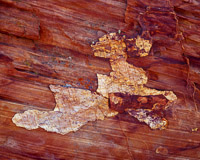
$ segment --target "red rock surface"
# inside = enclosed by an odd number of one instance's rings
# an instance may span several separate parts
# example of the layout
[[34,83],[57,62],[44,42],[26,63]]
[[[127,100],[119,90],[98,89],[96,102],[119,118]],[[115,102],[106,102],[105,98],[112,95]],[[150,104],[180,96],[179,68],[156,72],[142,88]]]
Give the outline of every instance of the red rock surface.
[[[200,131],[193,128],[200,128],[200,73],[200,2],[196,0],[168,0],[164,1],[134,0],[96,0],[92,1],[80,0],[71,0],[67,1],[61,0],[32,1],[18,0],[0,0],[0,159],[200,159]],[[54,96],[48,88],[48,84],[71,85],[75,87],[89,89],[94,92],[97,88],[97,79],[96,74],[109,74],[111,70],[108,60],[102,58],[94,57],[90,45],[103,35],[109,32],[117,32],[119,30],[130,37],[135,37],[139,34],[150,38],[153,44],[150,56],[137,58],[129,53],[127,61],[134,66],[141,67],[148,73],[148,79],[147,87],[163,90],[172,90],[178,97],[177,103],[168,109],[165,116],[169,121],[168,129],[160,131],[152,131],[144,124],[125,114],[121,114],[115,118],[109,118],[104,121],[92,122],[88,124],[75,133],[70,133],[64,136],[46,132],[41,129],[30,131],[15,126],[11,120],[14,114],[30,109],[47,110],[52,110],[55,105]]]

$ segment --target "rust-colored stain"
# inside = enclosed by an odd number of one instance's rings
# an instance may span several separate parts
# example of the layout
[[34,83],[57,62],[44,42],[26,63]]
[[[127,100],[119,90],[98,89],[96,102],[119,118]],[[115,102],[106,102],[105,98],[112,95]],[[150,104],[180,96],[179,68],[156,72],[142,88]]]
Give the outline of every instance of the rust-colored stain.
[[164,112],[168,107],[171,102],[165,97],[162,95],[145,96],[133,95],[118,93],[111,93],[110,95],[109,93],[110,101],[110,108],[120,113],[127,112],[132,116],[136,118],[141,122],[145,122],[146,124],[150,126],[151,129],[164,129],[166,128],[168,123],[166,119],[164,117]]
[[161,95],[152,95],[146,96],[134,95],[119,93],[110,93],[109,96],[110,104],[110,108],[119,112],[119,113],[123,113],[126,109],[148,109],[161,110],[165,110],[170,103],[168,99],[165,96]]

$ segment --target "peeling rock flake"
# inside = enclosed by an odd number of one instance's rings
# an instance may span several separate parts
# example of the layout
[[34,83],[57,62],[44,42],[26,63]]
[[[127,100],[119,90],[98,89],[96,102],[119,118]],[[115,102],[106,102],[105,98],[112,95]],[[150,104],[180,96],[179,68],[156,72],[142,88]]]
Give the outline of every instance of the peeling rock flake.
[[[100,120],[104,120],[105,117],[113,117],[119,113],[109,108],[108,98],[111,93],[120,93],[132,95],[148,96],[149,95],[163,95],[170,103],[177,99],[176,95],[171,91],[159,91],[155,89],[151,89],[144,86],[147,82],[148,79],[145,71],[141,68],[136,67],[126,62],[127,58],[127,52],[135,54],[140,57],[148,56],[150,50],[152,45],[150,40],[146,40],[139,36],[137,38],[127,39],[125,35],[121,35],[116,33],[111,33],[100,37],[98,42],[92,46],[95,56],[100,57],[109,58],[112,70],[109,76],[100,74],[97,74],[98,82],[98,87],[97,92],[92,93],[91,91],[82,89],[68,87],[68,88],[57,85],[50,85],[50,90],[54,93],[56,105],[53,111],[48,111],[28,110],[23,113],[18,113],[11,119],[16,126],[23,127],[29,130],[40,128],[39,127],[51,132],[55,132],[63,135],[73,131],[77,131],[82,126],[86,124],[90,121]],[[167,120],[154,113],[152,109],[130,109],[126,111],[132,116],[136,118],[141,122],[145,122],[151,129],[164,129],[167,125]]]
[[88,121],[102,120],[106,117],[110,117],[115,116],[118,112],[110,110],[108,106],[108,100],[102,96],[98,95],[95,93],[91,93],[91,91],[82,89],[72,88],[68,88],[60,86],[50,85],[51,90],[54,94],[56,102],[56,106],[53,111],[47,111],[29,110],[22,113],[16,113],[12,120],[17,126],[25,128],[29,130],[33,129],[42,128],[48,131],[62,134],[66,134],[72,131],[77,131],[81,126],[85,125]]
[[[152,45],[150,41],[144,39],[139,36],[136,38],[128,39],[124,36],[122,36],[116,33],[111,33],[106,35],[99,39],[99,41],[95,45],[91,45],[94,51],[94,55],[99,57],[110,58],[110,62],[112,70],[109,76],[100,74],[97,74],[98,81],[98,85],[97,92],[106,97],[112,99],[114,105],[123,101],[123,100],[118,97],[108,96],[114,93],[119,93],[131,95],[150,96],[159,95],[163,95],[169,102],[167,103],[165,108],[167,108],[171,103],[177,99],[176,95],[171,91],[161,91],[154,89],[148,88],[144,86],[147,82],[148,79],[145,71],[141,68],[136,67],[132,65],[127,62],[127,52],[134,54],[136,51],[136,56],[143,57],[148,55]],[[158,114],[154,113],[154,109],[153,107],[150,109],[130,109],[126,111],[131,115],[136,118],[141,122],[145,122],[151,129],[165,129],[168,123],[166,119],[159,116]]]

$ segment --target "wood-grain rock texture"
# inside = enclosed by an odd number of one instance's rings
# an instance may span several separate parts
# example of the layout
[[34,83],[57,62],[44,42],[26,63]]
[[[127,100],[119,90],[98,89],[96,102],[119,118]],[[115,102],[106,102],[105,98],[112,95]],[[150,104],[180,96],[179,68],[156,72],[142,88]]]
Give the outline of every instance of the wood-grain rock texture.
[[[18,159],[22,160],[33,159],[113,159],[150,159],[182,159],[200,159],[200,4],[199,0],[91,0],[44,0],[0,0],[0,159]],[[169,122],[168,128],[164,130],[152,130],[147,126],[125,113],[120,114],[114,118],[108,118],[103,121],[90,122],[75,133],[70,133],[64,136],[53,133],[48,133],[41,129],[30,131],[15,126],[11,120],[14,114],[31,109],[50,111],[55,107],[55,98],[48,87],[50,84],[76,87],[95,91],[97,87],[97,73],[107,75],[111,72],[109,60],[94,56],[90,45],[95,43],[99,37],[111,32],[121,32],[131,39],[141,34],[152,41],[152,46],[149,57],[135,57],[128,51],[127,63],[142,68],[147,72],[148,80],[146,87],[173,91],[178,97],[177,103],[168,108],[164,116]]]

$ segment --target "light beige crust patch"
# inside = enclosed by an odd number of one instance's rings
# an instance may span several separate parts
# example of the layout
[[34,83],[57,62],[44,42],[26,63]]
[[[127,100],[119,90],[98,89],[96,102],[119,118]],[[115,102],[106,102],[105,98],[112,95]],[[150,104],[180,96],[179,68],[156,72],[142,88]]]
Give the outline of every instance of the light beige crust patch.
[[[98,82],[98,87],[97,92],[105,97],[109,98],[109,93],[121,93],[125,94],[145,96],[152,95],[164,95],[168,99],[170,103],[177,99],[176,95],[171,91],[161,91],[145,87],[144,84],[146,84],[148,79],[145,72],[142,68],[135,67],[127,62],[127,52],[135,53],[132,51],[137,51],[137,55],[141,57],[148,55],[152,45],[149,40],[146,40],[138,36],[137,38],[133,39],[126,39],[115,33],[111,33],[106,35],[99,39],[99,42],[92,46],[94,51],[94,55],[99,57],[110,58],[110,62],[112,70],[109,76],[100,74],[97,74]],[[141,109],[137,110],[133,110],[128,112],[128,113],[136,118],[141,122],[145,122],[152,129],[162,129],[166,128],[167,124],[167,120],[159,117],[158,115],[154,114],[149,115],[148,113],[153,112],[153,110],[148,110]],[[106,48],[110,48],[110,50],[106,50]]]
[[100,57],[115,59],[119,57],[122,57],[126,59],[127,57],[126,51],[125,36],[117,36],[117,33],[111,33],[109,34],[102,36],[104,37],[99,38],[99,42],[96,42],[96,44],[90,46],[92,47],[94,51],[94,55]]
[[[176,99],[176,95],[170,91],[160,91],[142,86],[147,83],[147,77],[145,72],[142,68],[138,68],[126,62],[128,52],[136,51],[136,56],[144,57],[148,55],[151,48],[151,42],[140,37],[130,39],[126,39],[126,35],[120,35],[116,33],[110,33],[101,37],[95,45],[91,45],[94,51],[94,55],[99,57],[110,58],[110,63],[113,71],[110,74],[110,76],[99,74],[97,74],[98,80],[98,87],[97,92],[100,94],[94,93],[90,93],[92,91],[75,88],[67,88],[60,86],[50,85],[50,90],[55,94],[56,106],[53,111],[47,111],[29,110],[22,113],[17,113],[12,119],[13,123],[20,127],[23,127],[29,130],[38,128],[42,128],[48,131],[62,134],[66,134],[72,131],[77,131],[81,126],[85,125],[88,121],[102,120],[106,117],[112,117],[119,113],[108,108],[108,94],[118,92],[144,96],[149,95],[157,95],[162,94],[171,102]],[[157,126],[165,126],[165,122],[161,120],[155,124],[147,122],[151,118],[146,114],[146,110],[138,110],[134,115],[139,121],[143,121],[153,129]],[[116,101],[116,103],[120,103],[120,101]],[[143,115],[141,120],[141,114]]]
[[[120,36],[115,33],[111,33],[107,35],[105,35],[99,39],[99,43],[98,41],[95,45],[91,45],[94,51],[94,55],[99,57],[110,58],[110,62],[112,70],[113,70],[110,74],[110,76],[99,74],[97,74],[98,80],[98,87],[97,92],[108,98],[108,94],[117,92],[126,93],[133,95],[139,95],[143,96],[152,95],[158,95],[163,94],[169,101],[173,101],[177,99],[175,94],[173,92],[169,91],[159,91],[155,89],[151,89],[143,86],[146,84],[148,79],[146,75],[146,72],[141,68],[136,67],[126,62],[127,57],[127,53],[124,51],[127,46],[126,45],[124,36]],[[138,36],[136,39],[132,39],[136,44],[137,48],[146,52],[149,53],[149,52],[151,48],[151,44],[149,40],[145,40],[142,38]],[[110,50],[106,50],[106,48],[110,48]],[[128,41],[131,41],[131,39],[128,39]],[[146,57],[149,54],[145,54]]]
[[91,109],[95,110],[97,113],[97,119],[99,119],[103,120],[105,116],[108,117],[112,116],[117,114],[117,112],[113,111],[110,110],[108,104],[108,99],[102,96],[97,94],[96,92],[92,93],[91,92],[90,90],[87,90],[75,88],[68,88],[56,85],[50,85],[50,88],[51,90],[54,94],[56,102],[56,106],[54,110],[55,111],[65,112],[69,114],[76,114],[81,112],[85,112],[86,110]]
[[161,118],[158,114],[154,113],[151,109],[129,109],[127,110],[130,115],[136,118],[141,122],[145,122],[151,129],[158,129],[163,130],[161,129],[166,129],[166,128],[168,124],[168,122],[165,118]]
[[136,39],[136,43],[137,49],[138,47],[140,51],[139,52],[140,57],[143,57],[148,55],[152,45],[149,40],[146,40],[142,38],[139,36],[138,35]]
[[50,85],[51,92],[54,92],[56,102],[56,106],[54,111],[47,111],[29,110],[22,113],[16,113],[12,120],[17,126],[25,128],[29,130],[33,129],[42,128],[48,131],[62,134],[66,134],[72,131],[77,131],[81,126],[85,125],[88,121],[102,120],[106,117],[110,117],[115,116],[118,112],[110,110],[108,106],[108,99],[95,93],[91,93],[91,91],[82,89],[74,88],[68,88],[60,86]]

